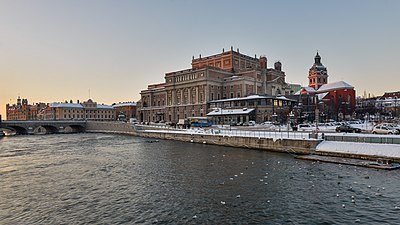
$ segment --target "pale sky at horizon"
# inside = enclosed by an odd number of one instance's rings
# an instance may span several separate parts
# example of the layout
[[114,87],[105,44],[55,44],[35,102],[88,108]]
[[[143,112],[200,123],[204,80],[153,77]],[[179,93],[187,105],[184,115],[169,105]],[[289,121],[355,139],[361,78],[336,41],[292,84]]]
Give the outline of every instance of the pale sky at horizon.
[[293,0],[274,1],[252,0],[247,1],[229,0],[186,1],[182,0],[157,1],[153,0],[134,1],[74,0],[34,0],[0,0],[0,113],[5,119],[5,104],[15,102],[18,95],[28,99],[30,103],[88,99],[90,90],[92,99],[100,103],[110,104],[116,102],[140,100],[139,92],[149,84],[164,82],[164,73],[189,68],[192,56],[217,54],[231,46],[250,56],[267,55],[269,68],[276,61],[281,61],[287,82],[307,85],[308,70],[313,64],[317,49],[328,72],[330,82],[344,80],[354,86],[358,96],[365,92],[380,96],[386,91],[400,91],[400,76],[397,68],[400,49],[400,0],[344,0],[332,1],[310,0],[299,1]]

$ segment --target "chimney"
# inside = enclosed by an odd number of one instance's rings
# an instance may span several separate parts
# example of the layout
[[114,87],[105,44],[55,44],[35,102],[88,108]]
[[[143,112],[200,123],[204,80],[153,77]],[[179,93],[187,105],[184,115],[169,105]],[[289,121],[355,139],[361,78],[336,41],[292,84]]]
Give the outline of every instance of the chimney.
[[261,70],[262,69],[266,69],[267,67],[267,58],[265,56],[261,56],[259,62]]

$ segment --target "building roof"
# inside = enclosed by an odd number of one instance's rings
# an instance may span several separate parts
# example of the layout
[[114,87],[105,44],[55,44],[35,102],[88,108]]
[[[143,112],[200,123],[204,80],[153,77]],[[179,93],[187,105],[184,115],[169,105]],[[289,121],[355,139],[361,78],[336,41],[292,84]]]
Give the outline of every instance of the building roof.
[[335,82],[322,85],[317,91],[318,92],[324,92],[333,90],[344,89],[351,89],[355,88],[353,86],[349,84],[344,81],[337,81],[339,82]]
[[120,103],[113,105],[114,108],[117,107],[132,106],[136,106],[136,103],[134,102],[123,102],[125,103]]
[[55,108],[84,108],[81,104],[73,103],[65,103],[53,102],[55,103],[50,103],[49,106]]
[[395,91],[397,92],[385,92],[383,96],[380,97],[382,98],[400,98],[400,91]]
[[276,99],[290,101],[294,101],[296,100],[286,98],[285,96],[270,96],[254,95],[250,95],[246,97],[235,98],[223,99],[218,100],[210,101],[210,103],[215,103],[222,102],[233,101],[248,100],[265,99]]
[[100,109],[115,109],[111,106],[102,104],[97,104],[97,108]]
[[325,98],[329,93],[330,92],[327,92],[323,93],[317,94],[318,100],[321,100]]
[[299,95],[305,92],[308,93],[314,93],[316,92],[314,88],[310,87],[304,87],[302,88],[297,92],[293,95]]
[[[83,109],[86,108],[82,105],[77,103],[62,103],[54,102],[49,104],[49,107],[56,108],[78,108]],[[106,105],[101,104],[97,104],[97,108],[100,109],[113,109],[113,107]]]
[[234,109],[221,109],[219,108],[207,114],[207,116],[215,116],[232,115],[246,115],[254,111],[256,109],[252,108]]

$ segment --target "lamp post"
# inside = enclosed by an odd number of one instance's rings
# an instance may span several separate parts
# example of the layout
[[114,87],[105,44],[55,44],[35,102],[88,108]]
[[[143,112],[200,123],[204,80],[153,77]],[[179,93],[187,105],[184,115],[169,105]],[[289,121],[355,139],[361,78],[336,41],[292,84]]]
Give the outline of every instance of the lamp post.
[[315,113],[315,118],[316,132],[317,138],[318,136],[318,129],[319,115],[319,109],[318,104],[316,104]]
[[319,105],[322,105],[323,103],[322,101],[318,101],[318,97],[314,100],[316,100],[315,103],[315,116],[316,130],[316,134],[318,138],[318,126],[320,119],[320,114],[319,116],[320,111],[319,109]]
[[292,131],[293,129],[292,123],[294,116],[293,111],[290,111],[289,115],[287,116],[289,117],[288,124],[288,133],[289,131],[289,127],[292,127]]
[[273,123],[276,124],[277,124],[277,117],[278,117],[275,111],[273,115],[272,114],[273,119]]

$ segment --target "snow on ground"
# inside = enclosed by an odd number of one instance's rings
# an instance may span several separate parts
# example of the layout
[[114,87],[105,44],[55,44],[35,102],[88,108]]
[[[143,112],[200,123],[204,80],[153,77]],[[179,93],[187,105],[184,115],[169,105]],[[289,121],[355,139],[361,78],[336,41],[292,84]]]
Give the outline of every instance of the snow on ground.
[[[292,132],[282,131],[284,132],[272,131],[253,130],[225,129],[211,128],[205,129],[201,128],[181,129],[169,129],[151,130],[145,129],[146,125],[142,127],[145,128],[141,131],[150,132],[175,133],[194,134],[229,136],[256,137],[261,138],[286,139],[300,139],[304,140],[311,139],[308,132]],[[400,158],[400,144],[385,144],[371,143],[351,142],[329,141],[323,141],[317,146],[316,150],[319,151],[343,153],[384,157],[391,157]],[[400,135],[383,135],[348,133],[331,133],[328,135],[343,136],[351,136],[374,137],[381,137],[400,138]]]
[[[138,125],[138,127],[141,127],[149,132],[179,133],[188,133],[190,134],[199,133],[211,135],[236,136],[253,137],[265,138],[286,139],[313,139],[315,138],[310,138],[310,134],[314,132],[310,131],[302,132],[295,132],[290,130],[284,129],[288,127],[281,126],[279,130],[279,126],[270,125],[266,126],[269,129],[257,129],[257,127],[231,127],[227,125],[223,126],[214,126],[211,128],[203,128],[193,127],[189,129],[179,129],[173,128],[166,126],[148,126]],[[319,138],[321,138],[321,134],[323,133],[327,136],[361,137],[364,138],[368,137],[381,138],[400,138],[400,135],[381,135],[365,133],[345,133],[327,132],[323,129],[319,131]],[[158,130],[145,129],[148,127],[149,128],[151,127],[158,128]]]
[[317,147],[317,151],[344,153],[363,155],[377,156],[382,157],[389,157],[400,158],[400,145],[392,144],[380,144],[364,143],[348,142],[326,141],[322,141]]
[[386,138],[400,138],[400,135],[392,135],[380,134],[362,133],[347,133],[341,132],[343,133],[326,133],[326,136],[344,136],[359,137],[363,137]]
[[170,129],[148,130],[142,130],[148,132],[171,133],[192,134],[218,135],[223,136],[229,136],[252,137],[263,138],[286,139],[299,139],[303,140],[307,139],[311,139],[309,133],[305,132],[291,132],[283,131],[285,132],[271,131],[249,130],[241,130],[231,129],[233,130],[225,129],[211,129],[194,128],[190,129]]

